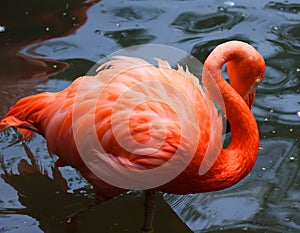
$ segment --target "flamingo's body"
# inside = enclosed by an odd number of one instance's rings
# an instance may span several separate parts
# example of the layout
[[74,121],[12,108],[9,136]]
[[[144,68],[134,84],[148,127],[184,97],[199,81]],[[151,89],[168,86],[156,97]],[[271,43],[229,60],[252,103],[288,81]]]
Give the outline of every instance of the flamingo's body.
[[[180,142],[183,142],[181,153],[187,156],[192,156],[192,160],[184,170],[174,179],[153,189],[171,193],[184,194],[219,190],[233,185],[249,173],[255,162],[258,151],[259,139],[257,125],[254,117],[250,110],[254,101],[255,87],[263,79],[264,71],[264,60],[254,48],[245,43],[233,41],[221,45],[214,50],[204,64],[203,83],[210,95],[218,101],[219,96],[214,96],[213,80],[216,84],[224,100],[227,117],[231,125],[232,139],[228,148],[224,149],[220,148],[223,126],[219,115],[212,101],[202,90],[195,77],[182,69],[176,70],[170,68],[166,62],[160,61],[158,67],[153,66],[140,59],[124,57],[120,57],[103,66],[99,73],[94,77],[81,77],[77,79],[66,89],[57,93],[43,93],[19,100],[0,121],[0,129],[12,126],[36,132],[46,137],[49,153],[59,155],[58,166],[69,165],[78,169],[81,173],[95,188],[99,200],[106,200],[124,192],[124,188],[117,187],[101,180],[86,166],[78,152],[74,137],[72,122],[78,124],[79,139],[84,145],[86,137],[91,131],[87,127],[90,121],[94,119],[98,138],[109,159],[129,169],[136,170],[152,169],[166,163],[178,149]],[[185,103],[178,100],[182,95],[191,104],[197,116],[198,122],[193,122],[187,117],[179,120],[175,112],[166,105],[156,101],[147,101],[132,108],[128,122],[130,134],[120,126],[115,132],[111,123],[122,125],[122,118],[128,114],[126,104],[130,105],[137,98],[146,99],[149,95],[155,99],[164,98],[169,95],[174,95],[176,108],[181,108]],[[195,152],[191,151],[191,142],[181,136],[181,123],[191,124],[191,128],[198,128],[200,134]],[[220,150],[219,155],[208,171],[203,174],[199,174],[199,169],[207,150]],[[132,146],[130,152],[117,143],[115,133],[120,134],[125,143],[133,138],[141,145],[145,144],[144,148]],[[231,86],[221,77],[221,68],[227,62]],[[150,134],[151,122],[157,122],[157,127]],[[165,138],[160,135],[160,128],[162,124],[165,130]],[[80,102],[76,102],[77,107],[74,115],[74,104],[75,98],[79,98]],[[154,141],[149,149],[147,142],[154,136]],[[126,91],[135,88],[136,92],[123,95]],[[217,142],[217,146],[208,143],[213,141]],[[117,115],[114,122],[112,118],[113,113]],[[177,91],[181,95],[177,95],[173,90]],[[140,155],[141,151],[148,155]],[[101,96],[98,89],[102,89]],[[124,100],[120,102],[118,98]]]

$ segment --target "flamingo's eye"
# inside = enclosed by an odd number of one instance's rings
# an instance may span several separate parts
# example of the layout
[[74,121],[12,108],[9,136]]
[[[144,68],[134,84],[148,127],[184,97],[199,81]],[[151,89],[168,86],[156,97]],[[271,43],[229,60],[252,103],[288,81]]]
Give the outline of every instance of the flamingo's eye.
[[257,77],[255,81],[255,82],[258,86],[262,81],[262,78],[261,77]]

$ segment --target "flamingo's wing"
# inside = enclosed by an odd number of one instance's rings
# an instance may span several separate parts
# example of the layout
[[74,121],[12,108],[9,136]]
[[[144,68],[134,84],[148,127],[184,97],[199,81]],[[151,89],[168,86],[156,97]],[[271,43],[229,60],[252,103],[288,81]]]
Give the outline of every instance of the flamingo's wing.
[[73,82],[71,86],[58,93],[43,93],[20,100],[0,121],[0,127],[14,126],[37,132],[46,137],[49,152],[58,155],[61,159],[59,164],[69,164],[79,169],[84,165],[85,155],[81,152],[89,150],[106,160],[110,160],[130,169],[147,169],[159,166],[166,162],[178,151],[187,157],[193,156],[197,153],[201,155],[198,159],[202,159],[205,150],[216,147],[201,145],[210,141],[222,128],[220,120],[211,120],[220,118],[211,100],[206,97],[200,86],[197,78],[179,66],[178,70],[171,69],[168,63],[160,60],[157,68],[141,59],[124,57],[116,57],[116,59],[105,64],[99,68],[99,73],[94,77],[82,77]]

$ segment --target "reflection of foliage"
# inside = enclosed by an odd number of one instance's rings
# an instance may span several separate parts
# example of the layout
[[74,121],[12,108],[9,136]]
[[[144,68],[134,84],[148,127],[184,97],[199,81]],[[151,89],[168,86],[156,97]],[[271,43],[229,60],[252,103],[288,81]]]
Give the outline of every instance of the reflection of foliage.
[[[57,167],[51,167],[53,179],[51,179],[48,172],[40,163],[36,161],[35,157],[25,143],[23,143],[24,148],[29,159],[30,163],[24,159],[19,162],[18,167],[19,174],[14,174],[8,171],[5,163],[3,157],[0,157],[0,163],[4,173],[0,176],[18,192],[19,200],[25,207],[18,209],[7,208],[5,209],[0,209],[0,215],[22,214],[31,216],[39,221],[39,226],[42,231],[50,233],[70,233],[79,232],[92,233],[97,232],[114,233],[125,232],[140,233],[140,227],[143,221],[143,198],[140,198],[140,192],[132,192],[98,205],[94,205],[94,198],[88,198],[94,194],[91,190],[73,190],[75,194],[67,192],[68,188],[66,181]],[[187,227],[177,216],[166,203],[160,194],[157,200],[157,217],[154,221],[154,226],[157,232],[191,233]],[[84,196],[83,192],[89,196]]]

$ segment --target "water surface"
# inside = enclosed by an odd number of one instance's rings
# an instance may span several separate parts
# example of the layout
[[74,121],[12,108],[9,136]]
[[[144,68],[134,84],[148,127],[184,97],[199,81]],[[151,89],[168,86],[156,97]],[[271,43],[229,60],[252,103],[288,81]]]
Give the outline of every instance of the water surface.
[[[300,28],[300,4],[295,1],[221,1],[217,0],[209,1],[84,1],[75,0],[69,1],[20,1],[12,0],[4,3],[0,10],[0,52],[0,115],[4,114],[19,98],[43,91],[58,91],[69,85],[76,77],[83,75],[100,59],[115,51],[128,46],[151,43],[173,46],[193,55],[203,62],[211,50],[220,43],[234,39],[245,41],[253,45],[265,58],[267,66],[264,82],[258,88],[253,112],[259,125],[261,142],[257,163],[251,173],[242,181],[233,187],[223,191],[193,195],[180,196],[163,193],[159,199],[158,210],[155,221],[156,232],[273,232],[300,232],[300,161],[299,157],[300,115]],[[27,143],[39,164],[35,166],[25,152],[22,144],[9,145],[18,139],[14,131],[10,130],[0,134],[0,147],[4,165],[0,171],[3,176],[0,180],[0,232],[96,232],[138,232],[142,217],[142,194],[138,192],[131,192],[107,203],[90,209],[88,207],[93,201],[93,192],[89,184],[68,166],[59,170],[52,168],[54,160],[49,157],[44,139],[37,136]],[[67,216],[82,211],[69,222]]]

